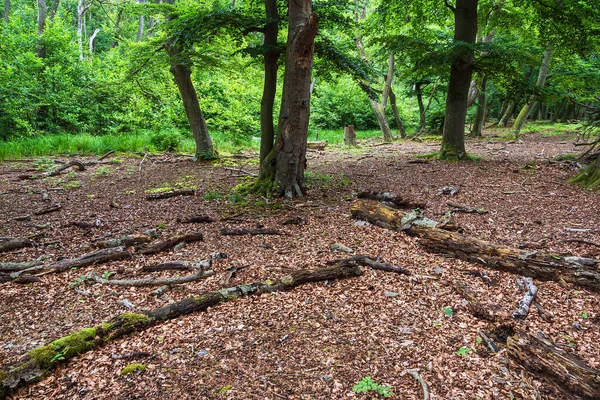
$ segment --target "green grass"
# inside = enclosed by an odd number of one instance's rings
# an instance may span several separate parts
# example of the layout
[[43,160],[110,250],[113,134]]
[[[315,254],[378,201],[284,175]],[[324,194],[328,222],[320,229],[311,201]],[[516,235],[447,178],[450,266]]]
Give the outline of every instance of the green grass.
[[539,132],[544,137],[560,136],[574,134],[579,130],[581,124],[556,123],[552,123],[548,121],[528,121],[522,129],[521,133]]
[[[343,144],[344,134],[343,129],[331,130],[324,130],[318,129],[308,133],[308,141],[315,141],[315,133],[318,132],[318,141],[327,140],[329,144]],[[357,136],[357,140],[373,138],[381,138],[382,134],[380,130],[367,130],[363,131],[356,131]]]

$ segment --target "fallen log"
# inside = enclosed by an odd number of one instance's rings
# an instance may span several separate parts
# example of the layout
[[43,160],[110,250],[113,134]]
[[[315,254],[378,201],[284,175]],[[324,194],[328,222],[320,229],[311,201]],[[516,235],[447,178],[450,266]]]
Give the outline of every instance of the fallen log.
[[423,202],[416,201],[409,199],[403,197],[392,193],[372,191],[366,191],[358,193],[357,198],[362,199],[367,199],[379,201],[388,206],[399,209],[410,209],[417,208],[422,209],[426,207],[426,204]]
[[317,150],[321,151],[325,149],[326,148],[328,144],[328,140],[324,140],[322,141],[311,141],[307,142],[307,149],[310,150]]
[[71,167],[74,167],[80,171],[85,171],[85,165],[81,161],[73,160],[69,162],[62,165],[51,171],[45,172],[40,174],[26,175],[22,175],[18,177],[23,180],[28,179],[40,179],[55,176],[59,174],[63,171]]
[[179,235],[152,245],[148,245],[143,247],[138,247],[136,250],[138,253],[146,255],[154,254],[168,250],[174,247],[180,243],[189,243],[203,240],[203,235],[199,232],[193,232],[187,234]]
[[155,286],[174,285],[183,284],[208,278],[216,273],[212,270],[206,270],[202,269],[198,269],[196,273],[187,276],[166,278],[153,278],[153,277],[135,280],[114,280],[101,278],[92,272],[86,276],[86,280],[101,284],[118,286],[139,287]]
[[347,266],[351,265],[356,264],[369,267],[373,269],[396,273],[398,274],[411,275],[410,271],[405,268],[393,265],[380,262],[368,256],[362,255],[359,255],[344,259],[338,259],[328,262],[329,265],[335,265],[339,267],[343,266]]
[[269,280],[236,286],[205,293],[198,296],[188,298],[161,308],[142,313],[124,313],[106,322],[91,328],[85,328],[40,347],[30,350],[16,363],[4,366],[0,370],[0,400],[4,400],[10,393],[19,388],[36,382],[56,368],[57,364],[62,364],[78,355],[89,351],[133,332],[141,331],[162,321],[170,320],[185,315],[206,310],[219,304],[245,296],[289,290],[307,283],[357,277],[363,274],[359,266],[352,267],[331,267],[312,270],[296,270],[274,281]]
[[437,222],[429,219],[413,211],[406,213],[374,202],[358,200],[352,207],[352,216],[356,219],[365,220],[375,225],[389,229],[405,232],[410,235],[420,238],[420,244],[428,250],[451,255],[464,260],[483,265],[489,268],[521,275],[544,281],[558,281],[562,280],[600,292],[600,266],[598,261],[593,259],[560,255],[535,251],[531,252],[509,247],[500,246],[466,235],[436,228]]
[[520,331],[507,339],[507,351],[510,358],[525,369],[531,372],[537,377],[543,378],[559,391],[561,399],[587,399],[591,400],[600,398],[600,370],[587,365],[577,354],[563,350],[546,338],[538,337]]
[[35,215],[42,215],[50,213],[61,210],[62,208],[61,204],[59,203],[58,203],[51,206],[42,208],[37,210],[32,213]]
[[511,315],[515,319],[525,319],[529,313],[530,307],[532,303],[535,299],[538,289],[533,282],[532,278],[522,277],[525,287],[525,294],[522,300],[519,301],[519,308]]
[[202,260],[197,262],[183,261],[173,261],[151,266],[143,266],[141,271],[148,272],[153,272],[169,270],[177,270],[192,271],[196,271],[200,269],[208,269],[211,265],[211,260]]
[[468,286],[459,280],[450,282],[450,284],[455,291],[462,297],[467,301],[467,307],[471,314],[476,318],[489,321],[494,322],[496,319],[493,313],[486,307],[480,303],[478,299],[478,295],[471,290]]
[[281,231],[275,229],[263,228],[248,229],[244,228],[222,228],[220,232],[223,235],[229,235],[233,236],[244,235],[284,235]]
[[195,193],[195,191],[190,189],[185,189],[187,190],[174,190],[166,192],[149,194],[146,198],[146,200],[150,201],[154,200],[163,199],[180,196],[193,196]]
[[22,237],[20,238],[10,237],[5,238],[0,238],[0,253],[9,251],[28,247],[32,247],[34,243],[31,239]]
[[177,222],[182,223],[211,223],[216,221],[212,218],[208,216],[190,216],[192,217],[178,218],[177,217]]
[[0,262],[0,271],[5,272],[15,272],[23,270],[39,265],[41,265],[44,260],[49,257],[45,256],[42,256],[37,259],[32,261],[24,262]]
[[462,205],[448,200],[447,205],[451,207],[454,212],[472,213],[483,214],[488,213],[488,211],[484,209],[480,208],[476,208],[465,205]]
[[41,281],[41,279],[37,277],[30,274],[26,274],[4,273],[0,272],[0,283],[11,282],[22,284],[26,284],[33,283]]
[[153,239],[149,235],[141,234],[133,234],[131,235],[126,235],[119,238],[100,241],[95,243],[95,247],[99,248],[124,247],[126,247],[148,243]]

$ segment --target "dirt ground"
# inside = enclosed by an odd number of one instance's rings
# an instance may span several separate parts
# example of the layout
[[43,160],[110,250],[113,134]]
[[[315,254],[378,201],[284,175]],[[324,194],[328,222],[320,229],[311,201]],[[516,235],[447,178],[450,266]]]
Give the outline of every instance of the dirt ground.
[[[538,300],[554,317],[546,323],[534,309],[523,322],[510,318],[522,296],[513,274],[487,270],[495,284],[488,287],[482,280],[464,273],[483,267],[424,251],[415,238],[352,220],[349,210],[359,190],[390,191],[426,202],[425,215],[438,220],[447,209],[449,200],[490,211],[486,214],[455,214],[455,222],[469,234],[502,245],[596,258],[600,255],[600,194],[566,183],[577,170],[571,161],[553,161],[558,155],[578,152],[570,138],[529,133],[519,142],[468,141],[468,153],[483,157],[481,161],[412,163],[414,156],[438,150],[438,144],[399,142],[387,145],[364,141],[358,150],[334,148],[309,153],[309,196],[295,201],[248,197],[230,194],[244,171],[256,171],[256,159],[231,157],[212,164],[198,164],[177,156],[126,157],[47,179],[20,180],[16,177],[41,164],[27,160],[0,163],[0,236],[23,236],[43,232],[35,247],[0,254],[1,261],[29,261],[44,255],[52,262],[89,253],[96,241],[155,228],[165,237],[200,230],[205,239],[171,252],[45,275],[41,282],[25,285],[4,282],[0,287],[0,357],[4,365],[17,361],[26,351],[82,328],[96,325],[126,311],[145,311],[224,286],[223,277],[229,266],[243,267],[226,286],[280,277],[288,270],[324,267],[329,260],[348,256],[330,249],[337,242],[355,251],[436,279],[422,279],[367,269],[360,278],[304,285],[292,291],[242,298],[132,334],[63,364],[43,381],[15,393],[14,399],[362,399],[371,398],[352,389],[366,375],[391,389],[396,399],[422,399],[421,387],[406,371],[417,368],[430,387],[432,399],[557,399],[546,382],[528,374],[507,357],[505,348],[491,355],[477,337],[490,323],[472,317],[460,295],[442,281],[460,279],[475,291],[480,300],[495,310],[500,321],[534,334],[541,331],[554,342],[580,355],[591,366],[600,368],[600,309],[598,293],[556,282],[538,282]],[[150,293],[156,288],[130,288],[78,282],[77,278],[90,272],[116,272],[110,279],[132,279],[150,276],[141,267],[171,260],[202,260],[214,252],[225,252],[228,258],[212,265],[218,274],[206,280],[180,285],[158,298]],[[254,227],[258,225],[283,231],[286,235],[222,236],[221,227]],[[196,195],[147,202],[147,193],[168,188],[194,188]],[[14,218],[59,202],[61,210],[16,222]],[[217,221],[209,224],[182,224],[176,218],[206,214]],[[122,368],[133,361],[146,365],[145,372],[121,375]],[[461,188],[457,196],[437,195],[439,187],[452,185]],[[132,360],[113,357],[131,352],[148,352],[149,356]],[[291,217],[302,217],[304,225],[282,225]],[[83,230],[72,223],[89,222],[95,226]],[[153,276],[172,277],[171,270]]]

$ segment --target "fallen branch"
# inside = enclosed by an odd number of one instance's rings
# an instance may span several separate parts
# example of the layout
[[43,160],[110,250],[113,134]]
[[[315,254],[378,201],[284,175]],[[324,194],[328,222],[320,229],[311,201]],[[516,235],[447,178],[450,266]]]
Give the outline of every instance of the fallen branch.
[[560,240],[560,242],[575,243],[579,243],[586,244],[598,247],[600,247],[600,243],[598,243],[583,239],[562,239],[564,240]]
[[352,214],[355,219],[365,220],[375,225],[398,231],[404,231],[408,234],[420,238],[420,242],[427,250],[448,254],[464,260],[483,265],[489,268],[526,276],[540,280],[564,281],[595,290],[600,292],[600,273],[599,262],[595,259],[567,256],[533,251],[529,252],[514,248],[498,246],[486,241],[458,233],[436,228],[437,222],[424,217],[413,212],[407,213],[387,207],[376,202],[358,201],[352,206]]
[[515,319],[525,319],[529,313],[530,307],[532,303],[535,299],[538,289],[533,282],[533,279],[526,277],[521,278],[526,286],[526,292],[522,300],[519,301],[519,308],[511,315]]
[[111,358],[117,360],[124,359],[128,359],[143,358],[148,357],[152,354],[151,353],[145,352],[132,352],[134,353],[117,354],[113,354],[112,353]]
[[106,153],[96,160],[97,161],[101,161],[105,159],[111,155],[112,155],[116,152],[112,151],[110,151]]
[[24,262],[0,262],[0,271],[5,272],[15,272],[27,269],[41,264],[48,256],[42,256],[37,259],[32,261]]
[[177,217],[177,222],[182,223],[211,223],[216,221],[212,218],[208,216],[190,216],[192,217],[178,218]]
[[408,209],[417,208],[422,209],[426,207],[426,205],[424,202],[414,201],[392,193],[372,191],[366,191],[358,193],[357,198],[362,199],[367,199],[380,201],[384,204],[394,208],[401,209]]
[[29,385],[38,381],[61,364],[80,354],[85,353],[133,332],[142,331],[162,321],[170,320],[188,314],[204,311],[219,304],[245,296],[289,290],[307,283],[349,278],[363,275],[360,267],[334,267],[311,270],[297,270],[277,280],[251,283],[214,291],[188,298],[161,308],[139,314],[127,312],[97,326],[84,329],[54,341],[45,346],[35,348],[26,353],[18,362],[0,368],[0,400],[4,400],[10,393],[20,387]]
[[500,348],[495,344],[493,340],[488,337],[487,335],[480,331],[479,335],[488,348],[492,353],[499,352]]
[[62,165],[51,171],[45,172],[40,174],[26,175],[22,175],[18,177],[21,179],[38,179],[50,177],[55,176],[59,174],[63,171],[71,167],[76,167],[80,171],[85,171],[85,165],[81,161],[75,160],[74,160]]
[[153,239],[149,235],[141,234],[135,234],[131,235],[126,235],[116,239],[110,239],[102,241],[95,243],[96,248],[106,248],[117,247],[121,246],[126,247],[148,243]]
[[473,316],[476,318],[494,322],[496,318],[490,311],[488,307],[483,306],[478,299],[478,295],[471,290],[468,286],[459,280],[449,282],[453,289],[467,301],[467,307]]
[[161,242],[136,249],[138,253],[146,255],[159,253],[160,252],[165,251],[174,247],[180,243],[189,243],[203,240],[203,235],[199,232],[194,232],[187,234],[179,235]]
[[41,281],[41,279],[37,277],[30,274],[5,273],[4,273],[0,272],[0,283],[11,282],[22,284],[26,284],[33,283]]
[[423,392],[423,399],[425,400],[429,400],[430,398],[430,393],[428,384],[424,381],[420,374],[418,369],[408,369],[407,371],[409,375],[411,375],[418,382],[419,382],[422,388]]
[[242,235],[283,235],[284,233],[275,229],[261,228],[252,229],[240,228],[222,228],[220,232],[223,235],[229,235],[233,236]]
[[18,238],[11,237],[9,238],[0,238],[0,253],[9,251],[33,246],[33,242],[31,239],[22,237]]
[[474,208],[466,205],[462,205],[448,200],[447,205],[451,207],[452,207],[452,211],[456,212],[471,213],[483,214],[488,213],[488,211],[484,209],[480,208]]
[[507,351],[510,358],[527,370],[551,383],[561,393],[555,398],[568,399],[600,399],[600,370],[587,365],[577,354],[563,350],[546,338],[532,336],[524,332],[520,331],[507,339]]
[[61,210],[62,207],[60,203],[58,203],[51,206],[40,209],[33,212],[34,215],[42,215],[50,213]]
[[338,259],[328,262],[329,265],[344,266],[352,265],[355,263],[363,266],[367,266],[373,269],[396,273],[398,274],[411,275],[410,271],[405,268],[389,264],[379,262],[368,256],[362,255],[359,255],[344,259]]
[[146,200],[150,201],[154,200],[163,199],[180,196],[193,196],[195,193],[195,191],[190,189],[187,189],[183,190],[174,190],[166,192],[149,194],[146,198]]
[[98,283],[109,285],[136,287],[158,286],[183,284],[208,278],[216,273],[212,270],[205,270],[202,268],[193,274],[181,277],[161,278],[147,278],[136,280],[113,280],[101,278],[93,273],[89,273],[86,277],[86,280]]
[[169,270],[176,270],[195,271],[201,269],[208,269],[211,265],[211,260],[203,260],[198,262],[182,261],[178,261],[168,262],[152,266],[144,266],[141,271],[148,272],[153,272]]
[[242,167],[241,166],[238,170],[237,168],[225,167],[224,169],[227,171],[235,172],[239,174],[234,176],[238,177],[243,176],[249,176],[256,177],[259,175],[258,174],[242,169]]

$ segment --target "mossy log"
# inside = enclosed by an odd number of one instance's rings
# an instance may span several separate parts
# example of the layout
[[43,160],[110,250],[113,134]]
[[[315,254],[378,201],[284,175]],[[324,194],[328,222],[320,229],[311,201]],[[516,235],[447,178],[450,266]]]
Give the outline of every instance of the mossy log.
[[195,193],[195,191],[190,189],[185,189],[183,190],[173,190],[166,192],[149,194],[146,198],[146,200],[150,201],[154,200],[165,199],[173,197],[182,196],[193,196]]
[[185,299],[167,306],[140,314],[130,313],[124,313],[107,322],[91,328],[86,328],[45,345],[31,350],[24,355],[21,360],[13,364],[5,366],[0,369],[0,400],[4,399],[12,392],[20,387],[35,383],[55,368],[59,363],[63,363],[76,356],[101,346],[105,343],[136,331],[141,331],[159,322],[172,319],[192,313],[204,311],[221,303],[236,299],[244,296],[288,290],[307,283],[357,277],[362,275],[362,270],[357,266],[349,267],[330,267],[313,270],[302,270],[294,271],[275,281],[268,280],[221,289]]
[[322,141],[311,141],[307,142],[307,149],[310,150],[316,150],[323,151],[328,145],[328,140],[324,140]]
[[9,251],[33,246],[33,241],[28,238],[20,238],[9,237],[5,238],[0,238],[0,253]]
[[437,228],[437,222],[429,219],[413,211],[407,213],[387,207],[376,202],[359,200],[352,206],[352,216],[357,219],[365,220],[376,225],[389,229],[405,232],[421,239],[420,243],[428,250],[444,253],[471,262],[481,264],[489,268],[521,275],[541,280],[565,281],[600,292],[600,266],[597,260],[587,258],[564,256],[550,253],[536,252],[529,252],[514,248],[501,246],[466,235]]
[[139,247],[137,250],[138,253],[146,255],[159,253],[170,249],[174,247],[180,243],[187,243],[199,241],[203,241],[203,235],[199,232],[193,232],[191,233],[175,236],[169,239],[150,245],[143,247]]
[[558,396],[562,399],[600,399],[600,370],[587,365],[580,357],[573,353],[563,350],[547,339],[533,336],[523,332],[518,332],[507,339],[507,350],[509,357],[532,373],[549,381],[553,386],[559,390]]

